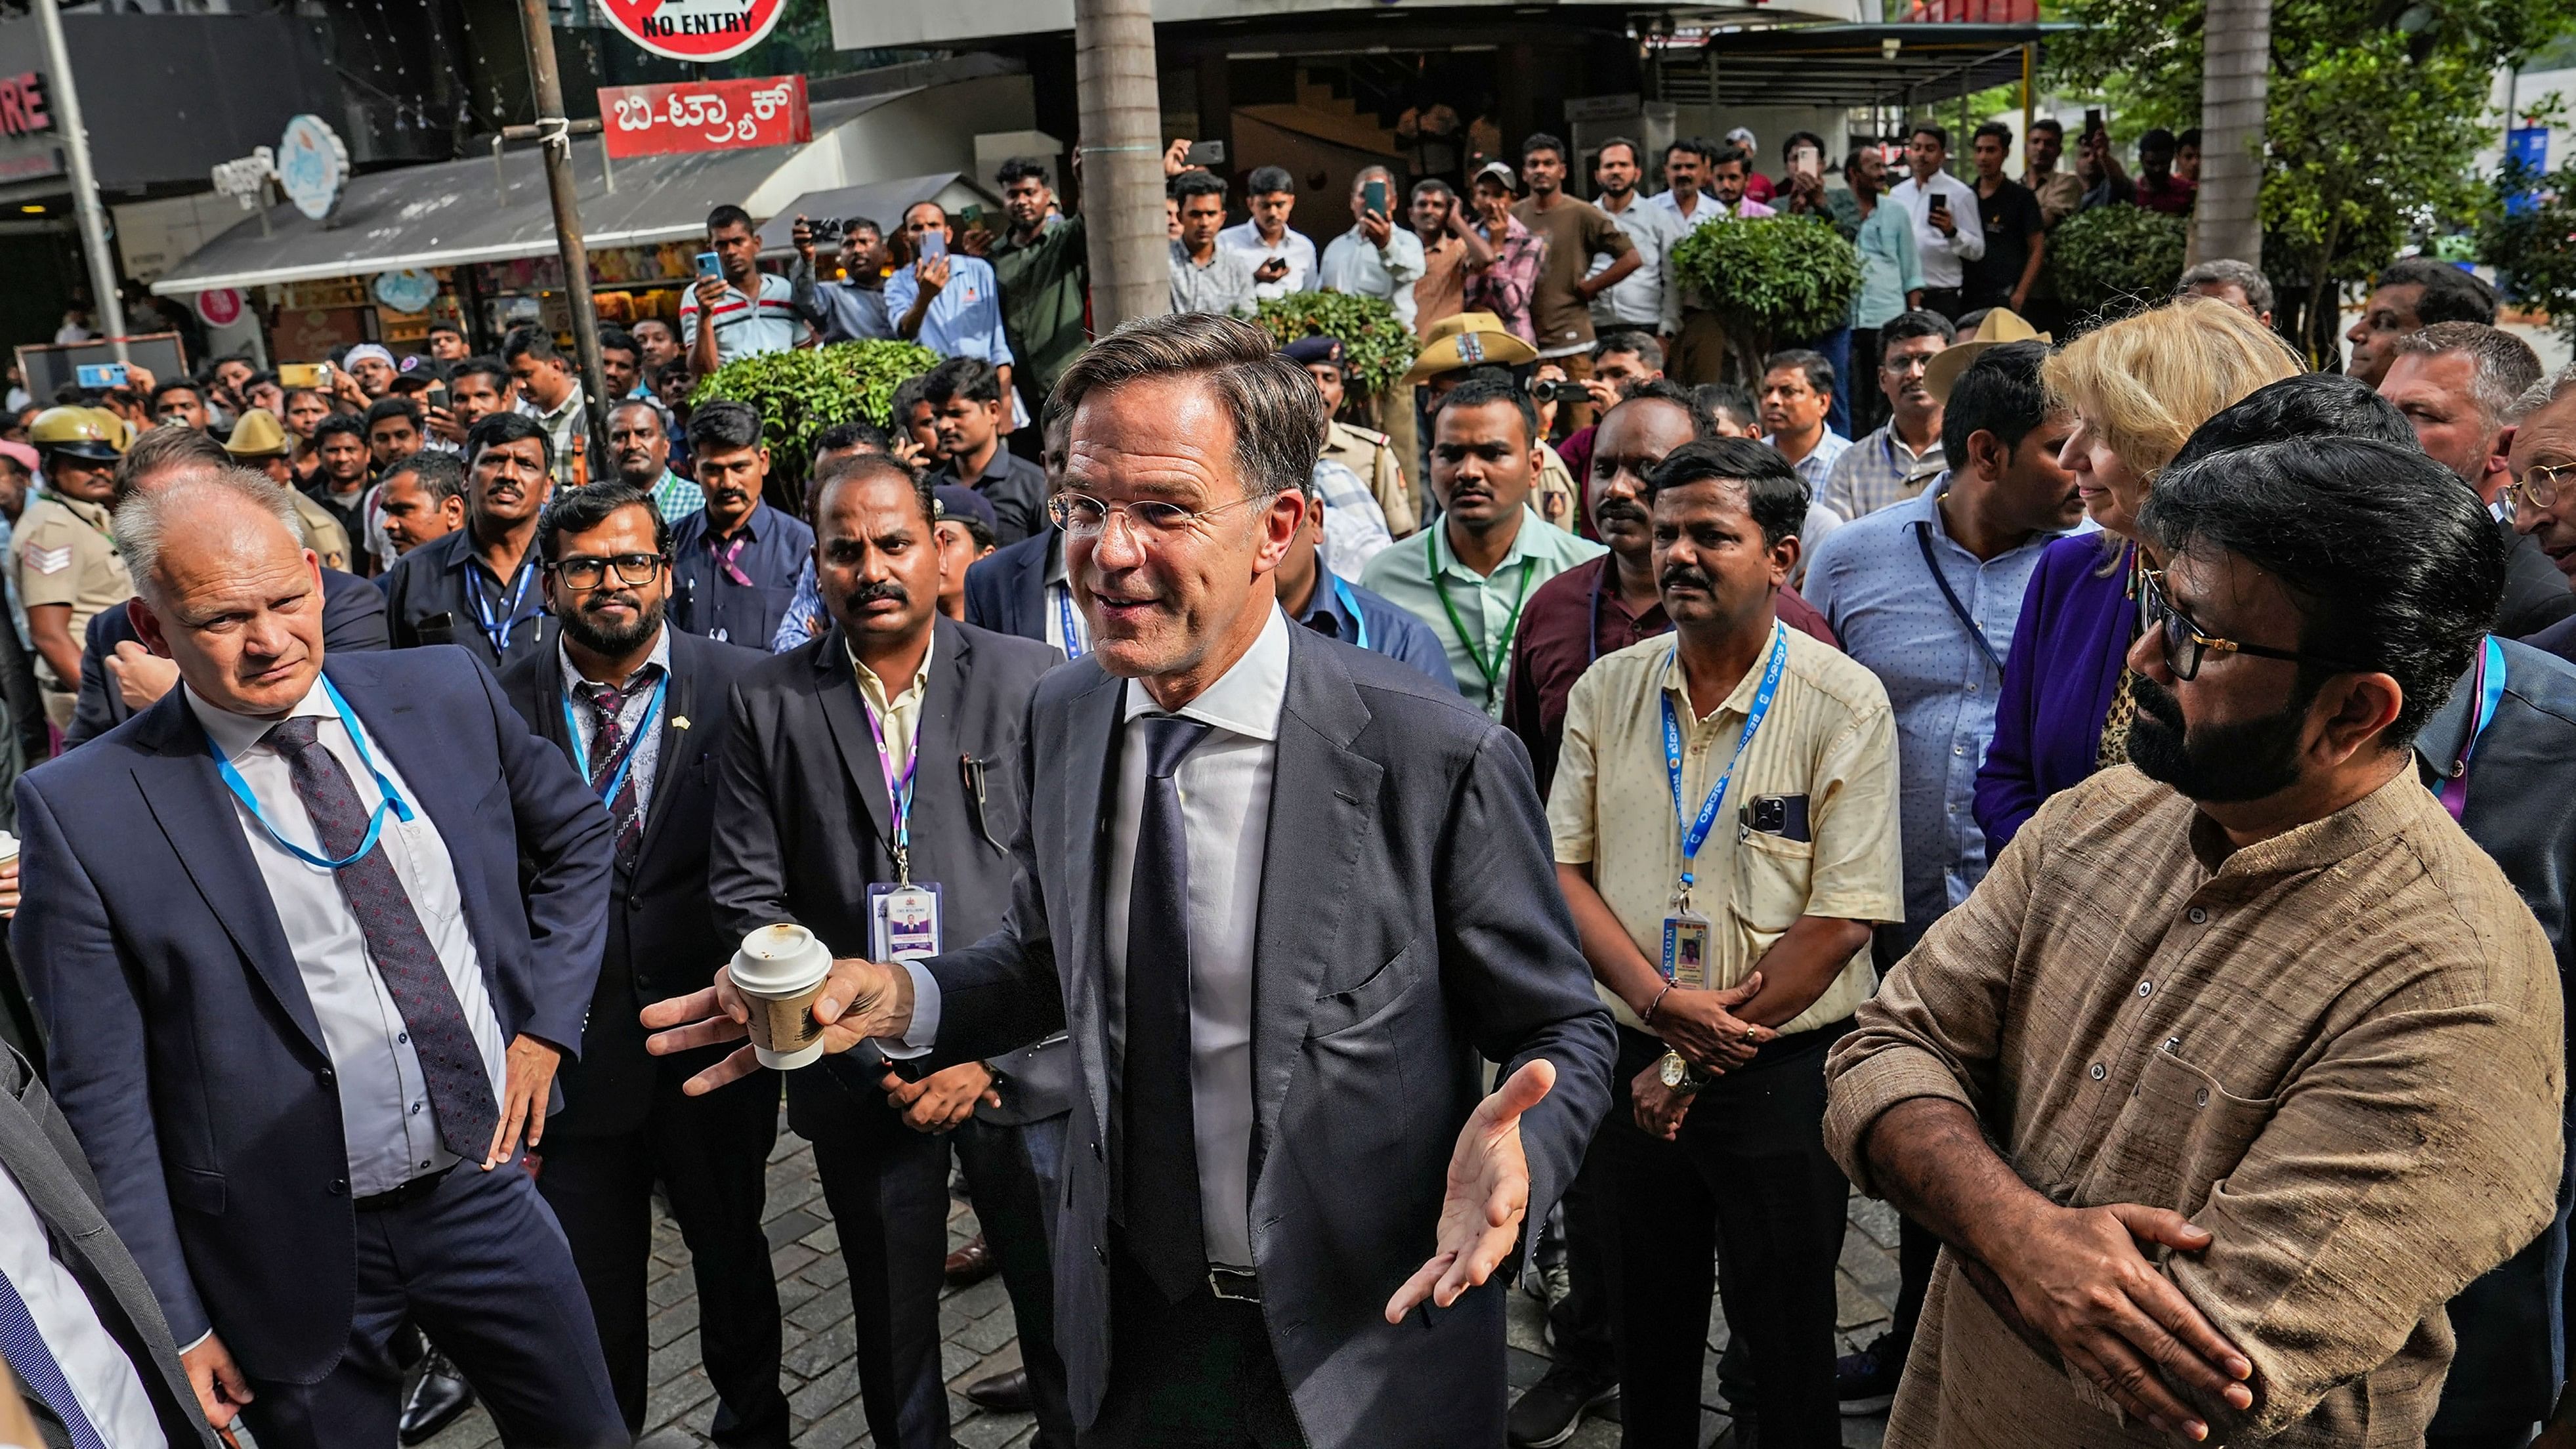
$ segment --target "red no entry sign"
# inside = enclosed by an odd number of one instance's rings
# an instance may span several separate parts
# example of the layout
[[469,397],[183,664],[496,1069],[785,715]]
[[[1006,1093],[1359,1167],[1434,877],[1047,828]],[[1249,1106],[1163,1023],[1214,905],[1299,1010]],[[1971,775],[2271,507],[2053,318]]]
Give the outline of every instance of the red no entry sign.
[[786,0],[602,0],[612,24],[641,47],[655,54],[687,61],[707,62],[730,58],[758,44],[777,25]]

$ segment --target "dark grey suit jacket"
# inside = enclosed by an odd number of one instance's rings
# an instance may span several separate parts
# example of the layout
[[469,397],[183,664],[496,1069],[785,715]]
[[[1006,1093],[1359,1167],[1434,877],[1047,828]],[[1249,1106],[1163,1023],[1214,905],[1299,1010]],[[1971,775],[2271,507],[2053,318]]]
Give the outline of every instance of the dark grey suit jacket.
[[[719,758],[708,888],[718,926],[732,941],[766,924],[792,921],[808,927],[842,958],[869,952],[866,886],[894,880],[891,802],[842,631],[836,625],[811,642],[753,665],[734,686],[727,740]],[[927,690],[918,727],[910,854],[914,880],[940,884],[946,943],[971,942],[999,928],[1011,894],[1012,864],[1005,847],[1022,823],[1014,776],[1036,681],[1062,658],[1052,647],[936,618]],[[864,1049],[786,1075],[790,1124],[809,1140],[834,1129],[855,1104],[882,1107],[882,1057]],[[1033,1047],[1047,1033],[1036,1033],[991,1052],[1004,1107],[979,1109],[979,1118],[1008,1124],[1055,1116],[1071,1107],[1070,1057],[1062,1046]]]
[[[101,1192],[69,1127],[27,1063],[13,1051],[0,1046],[0,1162],[30,1202],[51,1239],[52,1256],[82,1285],[103,1327],[128,1354],[170,1444],[212,1449],[215,1442],[188,1384],[163,1315],[142,1272],[105,1220]],[[39,1427],[51,1443],[59,1427],[37,1408]]]
[[[1521,1123],[1531,1179],[1527,1222],[1539,1223],[1571,1178],[1608,1100],[1616,1040],[1555,879],[1550,840],[1527,758],[1517,739],[1410,666],[1295,628],[1267,831],[1256,938],[1251,1229],[1269,1336],[1310,1446],[1495,1446],[1505,1438],[1504,1286],[1498,1281],[1390,1327],[1384,1302],[1431,1254],[1456,1134],[1484,1094],[1480,1062],[1552,1061],[1557,1086]],[[1078,1423],[1096,1420],[1111,1369],[1108,1124],[1117,1120],[1099,879],[1126,686],[1087,656],[1039,683],[1020,764],[1028,804],[1009,919],[1001,933],[928,962],[943,998],[935,1061],[979,1057],[1067,1028],[1080,1069],[1056,1239],[1056,1327]]]

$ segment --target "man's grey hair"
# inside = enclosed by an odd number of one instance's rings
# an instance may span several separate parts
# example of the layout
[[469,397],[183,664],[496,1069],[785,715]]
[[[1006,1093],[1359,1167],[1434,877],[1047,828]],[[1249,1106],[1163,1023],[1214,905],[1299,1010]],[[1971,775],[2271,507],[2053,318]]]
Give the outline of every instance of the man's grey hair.
[[2217,259],[2200,263],[2184,271],[2177,285],[2176,295],[2189,294],[2194,287],[2204,285],[2231,285],[2241,290],[2249,304],[2257,314],[2271,313],[2275,304],[2275,294],[2271,284],[2261,270],[2241,260]]
[[261,473],[232,467],[191,472],[164,487],[133,490],[116,508],[112,529],[137,594],[159,599],[159,565],[172,515],[205,492],[232,494],[274,518],[301,549],[300,520],[288,490]]
[[2525,397],[2542,378],[2543,367],[2535,351],[2519,338],[2488,324],[2452,321],[2431,324],[2399,338],[2394,354],[2432,356],[2459,352],[2469,357],[2474,365],[2471,398],[2490,428],[2519,419]]
[[2576,389],[2576,362],[2571,362],[2549,377],[2525,390],[2514,402],[2511,416],[2516,422],[2526,418]]
[[1192,312],[1131,321],[1093,345],[1062,376],[1044,407],[1048,426],[1072,416],[1089,396],[1153,378],[1192,378],[1201,381],[1224,406],[1235,431],[1235,460],[1247,496],[1269,496],[1306,486],[1325,438],[1326,419],[1319,389],[1306,369],[1281,353],[1268,333],[1258,326],[1226,316]]

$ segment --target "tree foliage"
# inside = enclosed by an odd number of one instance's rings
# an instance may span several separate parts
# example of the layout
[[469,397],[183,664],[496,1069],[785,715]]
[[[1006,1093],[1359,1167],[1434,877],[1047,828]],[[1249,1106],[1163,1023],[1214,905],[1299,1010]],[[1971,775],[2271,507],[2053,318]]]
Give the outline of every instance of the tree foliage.
[[[2478,256],[2495,266],[2505,294],[2528,307],[2547,312],[2560,336],[2576,342],[2576,159],[2541,174],[2509,161],[2496,180],[2477,238]],[[2527,195],[2530,204],[2518,212],[2507,207],[2508,200]]]
[[1725,329],[1730,352],[1738,355],[1748,369],[1770,353],[1776,341],[1804,341],[1848,324],[1852,302],[1862,283],[1857,249],[1826,220],[1801,214],[1716,222],[1695,227],[1671,248],[1670,270],[1707,297]]
[[1317,335],[1335,337],[1344,343],[1347,375],[1353,395],[1377,396],[1387,393],[1410,369],[1418,349],[1417,339],[1385,300],[1349,292],[1295,292],[1259,302],[1258,321],[1280,345]]
[[2187,227],[2183,219],[2134,206],[2099,206],[2067,218],[2049,237],[2046,265],[2079,330],[2169,295],[2183,269]]
[[[2341,283],[2362,280],[2395,257],[2412,234],[2471,221],[2479,211],[2485,190],[2471,171],[2474,153],[2498,128],[2487,101],[2494,73],[2576,24],[2576,0],[2273,0],[2263,213],[2266,269],[2284,289],[2305,292],[2311,313],[2322,308]],[[2199,122],[2204,0],[2063,0],[2063,16],[2088,28],[2049,39],[2049,66],[2059,83],[2103,92],[2129,125],[2186,128]]]
[[816,438],[833,426],[860,419],[881,427],[889,425],[894,390],[905,380],[938,365],[939,355],[915,342],[860,341],[738,358],[700,380],[689,398],[693,406],[717,399],[745,402],[762,415],[764,440],[772,455],[769,498],[792,513],[802,512],[803,483]]

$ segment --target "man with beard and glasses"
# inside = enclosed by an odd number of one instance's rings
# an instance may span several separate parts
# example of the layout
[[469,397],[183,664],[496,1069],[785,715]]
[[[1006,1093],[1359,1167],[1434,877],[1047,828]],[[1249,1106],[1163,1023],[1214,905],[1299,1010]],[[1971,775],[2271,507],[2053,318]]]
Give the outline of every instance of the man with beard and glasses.
[[466,526],[414,548],[377,581],[386,598],[394,648],[446,643],[462,645],[496,672],[530,653],[551,657],[555,628],[538,585],[534,540],[539,514],[550,496],[552,455],[547,433],[537,419],[514,411],[486,415],[467,436]]
[[683,631],[758,649],[773,637],[792,600],[800,567],[813,548],[813,531],[803,522],[768,506],[762,498],[771,463],[759,413],[739,401],[718,401],[699,406],[691,416],[686,430],[696,480],[706,497],[701,509],[678,520],[673,529],[671,622]]
[[2548,939],[2510,883],[2424,784],[2410,748],[2480,654],[2504,586],[2504,548],[2480,502],[2421,452],[2375,441],[2299,436],[2169,464],[2139,516],[2147,626],[2128,654],[2137,709],[2126,768],[2105,770],[2043,803],[1972,893],[1893,971],[1832,1058],[1827,1140],[1857,1186],[1920,1220],[1945,1242],[1889,1428],[1892,1443],[1998,1448],[2192,1439],[2301,1446],[2422,1444],[2453,1352],[2444,1304],[2547,1227],[2561,1173],[2562,1003]]
[[561,494],[540,517],[536,537],[548,607],[560,625],[558,648],[520,658],[502,674],[501,688],[530,731],[563,753],[610,810],[614,861],[605,951],[584,1023],[580,1054],[559,1071],[565,1107],[547,1121],[537,1186],[561,1224],[595,1319],[613,1393],[630,1434],[642,1431],[646,1404],[652,1201],[657,1182],[688,1246],[697,1291],[699,1354],[718,1401],[711,1433],[714,1443],[786,1449],[790,1414],[779,1384],[780,1310],[762,1226],[765,1164],[776,1134],[777,1080],[765,1074],[700,1097],[679,1088],[710,1054],[656,1059],[647,1052],[638,1013],[738,944],[716,926],[707,893],[718,759],[725,749],[733,688],[765,655],[666,628],[669,529],[643,490],[611,480]]
[[[931,484],[892,458],[872,452],[831,459],[818,469],[811,500],[818,533],[817,574],[832,625],[818,638],[757,665],[734,690],[728,743],[719,762],[711,892],[717,921],[732,938],[781,921],[806,927],[840,957],[886,958],[880,902],[917,884],[937,891],[939,944],[956,947],[985,937],[1004,922],[1022,794],[1008,783],[1020,757],[1031,695],[1056,651],[946,619],[935,608],[942,575]],[[1053,1350],[1045,1210],[1066,1146],[1064,1120],[1075,1081],[1062,1038],[1052,1044],[926,1074],[900,1073],[874,1049],[833,1057],[787,1076],[789,1127],[810,1141],[852,1284],[855,1368],[873,1441],[890,1449],[947,1449],[949,1424],[938,1328],[952,1141],[965,1165],[979,1217],[1002,1264],[1044,1449],[1071,1449],[1063,1369]]]
[[608,450],[614,479],[650,494],[660,516],[666,520],[685,518],[705,507],[705,494],[696,482],[681,477],[669,467],[671,440],[661,407],[649,399],[632,399],[613,406],[607,418]]
[[1848,1188],[1824,1147],[1825,1057],[1875,983],[1869,949],[1873,926],[1902,918],[1897,741],[1886,690],[1860,664],[1777,620],[1773,602],[1795,565],[1807,498],[1799,477],[1775,452],[1747,439],[1726,439],[1678,448],[1648,478],[1654,576],[1674,632],[1606,655],[1573,686],[1548,810],[1559,879],[1620,1043],[1610,1108],[1587,1156],[1615,1225],[1606,1240],[1624,1443],[1641,1446],[1697,1445],[1701,1437],[1702,1365],[1716,1260],[1725,1262],[1728,1319],[1747,1344],[1757,1382],[1750,1396],[1764,1444],[1838,1446],[1834,1281]]

